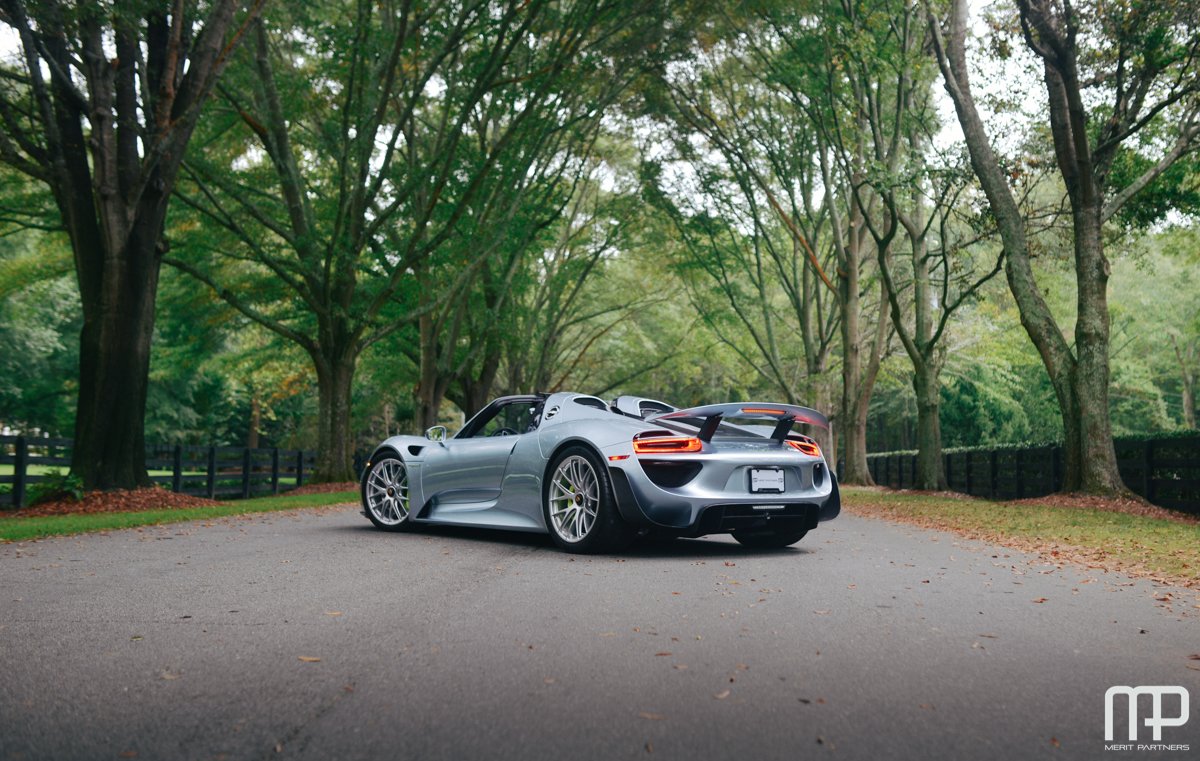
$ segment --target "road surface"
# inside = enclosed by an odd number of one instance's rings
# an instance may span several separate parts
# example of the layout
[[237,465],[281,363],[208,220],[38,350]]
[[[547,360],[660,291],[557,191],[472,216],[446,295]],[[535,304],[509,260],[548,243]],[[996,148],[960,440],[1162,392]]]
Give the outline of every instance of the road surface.
[[[941,533],[843,514],[788,551],[748,551],[724,537],[646,544],[618,557],[578,557],[557,552],[543,536],[446,529],[399,535],[379,532],[349,506],[0,546],[0,761],[15,759],[799,759],[1007,759],[1188,758],[1200,752],[1200,660],[1200,609],[1194,593],[1075,566],[1057,568],[1025,554]],[[1162,744],[1190,745],[1190,751],[1106,751],[1104,737],[1104,692],[1113,685],[1181,685],[1191,692],[1191,722],[1162,729]],[[1160,716],[1179,716],[1179,699],[1167,696]],[[1125,740],[1125,705],[1117,704],[1117,741]]]

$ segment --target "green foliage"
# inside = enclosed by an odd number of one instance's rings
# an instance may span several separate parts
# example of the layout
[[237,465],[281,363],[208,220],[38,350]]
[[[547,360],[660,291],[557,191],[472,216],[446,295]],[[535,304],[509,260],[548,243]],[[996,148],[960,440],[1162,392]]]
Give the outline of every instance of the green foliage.
[[0,425],[24,432],[40,432],[69,436],[73,428],[78,360],[78,334],[81,324],[77,292],[72,280],[58,272],[57,265],[42,265],[44,261],[54,262],[64,250],[69,261],[69,250],[58,235],[37,237],[30,233],[0,238],[0,279],[0,289],[10,286],[11,290],[0,302]]
[[42,503],[63,500],[71,500],[78,501],[83,498],[84,491],[83,482],[78,476],[56,470],[52,470],[45,475],[43,480],[30,485],[27,491],[27,504],[32,507]]
[[[1137,194],[1116,213],[1119,223],[1131,228],[1146,229],[1163,220],[1172,212],[1193,216],[1200,214],[1200,157],[1194,154],[1176,162]],[[1152,167],[1155,162],[1139,151],[1129,148],[1122,148],[1116,155],[1109,177],[1109,183],[1118,188],[1127,186]]]

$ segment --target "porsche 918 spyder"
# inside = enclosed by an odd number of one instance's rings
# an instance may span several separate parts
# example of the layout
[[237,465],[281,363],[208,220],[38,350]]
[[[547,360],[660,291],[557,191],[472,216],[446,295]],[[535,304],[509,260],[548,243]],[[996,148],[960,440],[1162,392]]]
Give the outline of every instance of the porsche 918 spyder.
[[727,403],[680,409],[656,400],[623,395],[609,403],[593,395],[561,393],[498,397],[475,415],[451,438],[443,425],[430,428],[423,437],[404,435],[388,438],[374,451],[362,473],[361,496],[364,514],[380,529],[395,531],[421,524],[444,524],[547,533],[565,551],[587,553],[621,549],[634,534],[649,532],[691,537],[727,532],[745,546],[776,549],[796,543],[819,523],[837,517],[841,506],[837,481],[815,440],[792,430],[796,423],[828,428],[827,418],[817,411],[793,405],[766,403]]

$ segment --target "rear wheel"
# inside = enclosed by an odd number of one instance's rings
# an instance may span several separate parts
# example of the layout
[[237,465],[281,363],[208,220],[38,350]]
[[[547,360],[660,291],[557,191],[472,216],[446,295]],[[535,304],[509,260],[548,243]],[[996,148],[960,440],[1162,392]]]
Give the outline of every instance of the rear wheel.
[[620,517],[608,473],[594,453],[583,446],[572,446],[562,451],[551,463],[543,488],[543,512],[547,527],[556,545],[571,553],[594,553],[618,550],[628,545],[633,533]]
[[780,549],[794,544],[802,539],[807,533],[806,529],[801,531],[763,532],[742,532],[736,531],[732,534],[735,539],[744,546],[757,549]]
[[407,529],[410,524],[409,518],[410,510],[407,469],[401,459],[393,453],[382,453],[370,465],[364,475],[362,485],[362,500],[367,516],[375,526],[383,530],[398,531]]

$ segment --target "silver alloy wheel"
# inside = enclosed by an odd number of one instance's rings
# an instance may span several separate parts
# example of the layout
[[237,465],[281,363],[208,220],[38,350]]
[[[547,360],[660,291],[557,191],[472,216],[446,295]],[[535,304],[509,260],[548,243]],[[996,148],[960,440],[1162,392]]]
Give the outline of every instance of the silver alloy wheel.
[[390,526],[399,525],[407,519],[409,512],[409,504],[407,470],[401,461],[393,457],[387,457],[373,464],[366,484],[366,504],[374,518],[383,524]]
[[550,523],[557,536],[565,542],[576,543],[586,538],[595,525],[599,506],[599,481],[595,470],[590,462],[582,456],[573,455],[560,462],[550,482],[548,498]]

